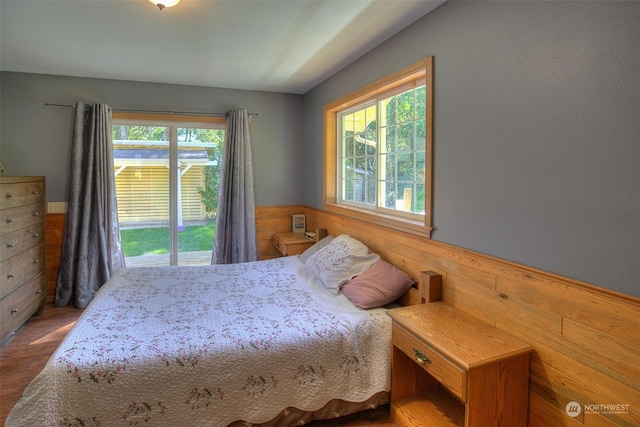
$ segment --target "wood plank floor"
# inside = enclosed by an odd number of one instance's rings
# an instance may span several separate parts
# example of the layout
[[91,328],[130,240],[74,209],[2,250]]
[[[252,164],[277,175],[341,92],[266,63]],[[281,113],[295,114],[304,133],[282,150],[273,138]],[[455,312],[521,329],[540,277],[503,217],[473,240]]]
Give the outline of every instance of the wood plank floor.
[[[32,317],[0,350],[0,425],[4,425],[6,417],[13,406],[18,401],[24,390],[34,377],[40,372],[55,349],[83,311],[72,307],[55,307],[49,303],[45,307],[41,315]],[[315,427],[359,427],[364,426],[395,427],[389,416],[388,405],[377,409],[364,412],[335,420],[315,422],[308,425]]]

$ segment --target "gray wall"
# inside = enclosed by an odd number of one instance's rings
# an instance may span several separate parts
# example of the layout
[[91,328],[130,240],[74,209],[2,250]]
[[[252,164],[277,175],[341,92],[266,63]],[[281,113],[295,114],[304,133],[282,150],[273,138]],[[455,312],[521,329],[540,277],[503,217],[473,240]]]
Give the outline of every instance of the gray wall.
[[318,160],[306,166],[304,205],[322,208],[322,109],[325,104],[431,54],[434,58],[435,74],[433,239],[495,256],[630,294],[640,294],[640,2],[448,2],[306,94],[304,100],[305,158]]
[[302,97],[296,95],[2,72],[0,78],[0,160],[9,174],[47,175],[48,201],[65,201],[68,153],[72,122],[72,110],[42,106],[46,103],[105,102],[116,108],[225,112],[232,108],[245,108],[260,115],[254,119],[252,140],[257,206],[299,204],[322,208],[323,166],[323,105],[431,54],[435,57],[434,240],[450,243],[640,297],[640,35],[640,2],[460,2],[451,0]]
[[302,165],[296,160],[301,158],[302,148],[299,136],[302,131],[302,96],[297,95],[173,85],[2,72],[0,78],[0,159],[8,175],[43,175],[47,177],[47,201],[65,201],[69,152],[73,121],[73,109],[45,107],[44,102],[71,105],[77,102],[106,103],[117,109],[139,109],[206,112],[224,112],[238,107],[258,114],[252,121],[252,147],[256,200],[258,206],[299,204],[302,196],[302,181],[290,177],[302,175]]

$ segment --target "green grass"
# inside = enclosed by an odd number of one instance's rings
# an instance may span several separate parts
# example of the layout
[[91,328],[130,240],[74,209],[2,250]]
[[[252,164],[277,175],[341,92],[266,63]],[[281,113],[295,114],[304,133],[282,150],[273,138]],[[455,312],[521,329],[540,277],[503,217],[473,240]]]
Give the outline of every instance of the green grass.
[[[141,228],[120,230],[123,252],[125,257],[137,256],[147,254],[163,254],[169,252],[169,227],[153,227],[151,228]],[[212,250],[215,230],[215,224],[212,223],[201,226],[187,226],[184,231],[179,232],[178,242],[179,252],[201,251]]]

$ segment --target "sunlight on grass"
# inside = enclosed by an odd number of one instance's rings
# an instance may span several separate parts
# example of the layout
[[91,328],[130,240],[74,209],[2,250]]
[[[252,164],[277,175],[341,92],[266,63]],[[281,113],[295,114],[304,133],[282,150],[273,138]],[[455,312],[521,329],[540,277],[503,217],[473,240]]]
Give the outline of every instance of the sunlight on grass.
[[[120,231],[124,256],[129,257],[138,256],[146,254],[162,254],[169,253],[169,227],[152,227],[146,228],[125,229]],[[200,226],[187,226],[184,231],[179,232],[178,243],[179,241],[179,252],[203,251],[212,250],[215,230],[215,224],[211,223]]]

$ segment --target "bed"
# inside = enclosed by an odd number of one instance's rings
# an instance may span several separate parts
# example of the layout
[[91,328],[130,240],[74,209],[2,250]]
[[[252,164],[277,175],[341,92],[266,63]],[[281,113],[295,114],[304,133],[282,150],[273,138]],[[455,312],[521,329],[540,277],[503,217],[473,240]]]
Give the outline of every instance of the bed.
[[300,425],[315,419],[333,418],[387,403],[390,386],[391,331],[385,306],[416,284],[410,277],[383,261],[355,239],[342,235],[323,239],[301,255],[233,265],[134,268],[119,270],[99,291],[39,374],[28,387],[6,420],[6,426],[205,426]]

